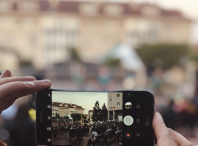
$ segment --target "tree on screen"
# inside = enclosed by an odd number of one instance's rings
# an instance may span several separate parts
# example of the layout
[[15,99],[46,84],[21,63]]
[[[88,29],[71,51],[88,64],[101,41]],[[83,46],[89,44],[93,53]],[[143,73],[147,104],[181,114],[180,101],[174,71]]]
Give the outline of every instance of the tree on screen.
[[60,118],[60,116],[57,112],[56,114],[56,118]]
[[72,113],[71,116],[74,121],[78,121],[81,120],[81,114],[76,113]]
[[104,103],[102,107],[102,112],[101,110],[102,116],[102,120],[105,121],[107,120],[107,109],[105,103]]
[[98,121],[102,121],[103,116],[102,118],[101,108],[99,107],[99,103],[100,102],[96,101],[95,106],[93,108],[93,112],[92,119],[94,122]]

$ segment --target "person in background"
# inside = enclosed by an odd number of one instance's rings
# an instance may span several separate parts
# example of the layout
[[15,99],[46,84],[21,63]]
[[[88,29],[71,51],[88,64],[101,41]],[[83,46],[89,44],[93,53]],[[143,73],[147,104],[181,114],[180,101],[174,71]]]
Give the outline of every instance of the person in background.
[[[11,77],[11,73],[8,69],[1,74],[0,79],[0,114],[4,110],[11,106],[18,98],[37,92],[43,89],[48,88],[52,85],[50,80],[36,80],[35,77],[30,76],[22,77]],[[158,113],[156,113],[154,117],[153,122],[152,124],[154,129],[157,140],[157,146],[193,146],[193,144],[188,141],[188,140],[178,133],[166,127],[163,120],[162,116]],[[0,146],[5,146],[7,145],[0,140]]]

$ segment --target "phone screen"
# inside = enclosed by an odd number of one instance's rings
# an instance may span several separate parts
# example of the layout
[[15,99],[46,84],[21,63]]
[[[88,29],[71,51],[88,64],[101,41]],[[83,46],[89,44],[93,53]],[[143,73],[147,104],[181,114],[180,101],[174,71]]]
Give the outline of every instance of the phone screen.
[[[123,97],[122,92],[72,92],[52,91],[52,125],[51,129],[52,133],[52,145],[70,145],[83,146],[101,144],[101,143],[109,145],[122,145],[122,139],[123,107]],[[130,108],[132,104],[127,103],[125,108]]]

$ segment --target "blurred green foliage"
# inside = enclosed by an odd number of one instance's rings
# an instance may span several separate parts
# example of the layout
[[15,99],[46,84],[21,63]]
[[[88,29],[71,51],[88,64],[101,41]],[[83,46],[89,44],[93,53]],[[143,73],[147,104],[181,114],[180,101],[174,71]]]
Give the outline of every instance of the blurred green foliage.
[[77,113],[72,113],[71,116],[74,121],[77,120],[77,121],[81,120],[81,116],[82,118],[82,119],[86,120],[87,117],[85,115]]
[[185,57],[188,57],[189,53],[189,49],[188,45],[182,44],[181,45],[177,44],[142,44],[144,45],[140,45],[136,50],[138,54],[146,66],[147,68],[152,70],[159,67],[165,70],[177,65],[181,66],[181,59]]
[[190,60],[192,60],[196,62],[198,65],[198,52],[191,52],[189,56]]
[[69,53],[72,61],[76,61],[81,62],[81,60],[80,56],[78,52],[75,48],[71,48],[70,50],[69,48]]
[[20,66],[33,66],[32,61],[28,60],[20,60],[20,63],[19,61]]
[[114,58],[110,58],[105,61],[105,65],[110,66],[120,66],[121,64],[121,63],[120,59]]

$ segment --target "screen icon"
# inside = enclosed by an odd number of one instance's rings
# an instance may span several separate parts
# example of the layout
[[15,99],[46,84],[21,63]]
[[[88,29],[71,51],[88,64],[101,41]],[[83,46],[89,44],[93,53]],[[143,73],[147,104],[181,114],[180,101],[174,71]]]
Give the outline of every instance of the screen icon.
[[145,125],[148,126],[151,124],[148,122],[146,122]]
[[140,120],[138,119],[135,121],[138,123],[140,123]]
[[47,105],[47,108],[51,108],[51,105]]
[[130,139],[132,137],[132,133],[128,131],[125,133],[125,138],[128,139]]
[[51,139],[49,138],[46,140],[49,142],[51,142]]
[[136,105],[136,108],[140,108],[140,105]]
[[51,127],[47,127],[47,131],[51,131]]
[[137,133],[136,136],[139,137],[140,135],[141,134]]
[[49,115],[47,119],[50,120],[51,118]]
[[133,118],[132,117],[128,115],[129,116],[125,116],[124,119],[124,124],[128,126],[132,125],[133,123]]
[[125,108],[127,109],[131,109],[132,107],[132,103],[131,102],[127,102],[126,104],[125,102]]

